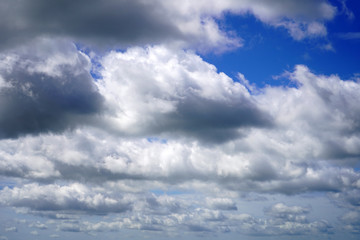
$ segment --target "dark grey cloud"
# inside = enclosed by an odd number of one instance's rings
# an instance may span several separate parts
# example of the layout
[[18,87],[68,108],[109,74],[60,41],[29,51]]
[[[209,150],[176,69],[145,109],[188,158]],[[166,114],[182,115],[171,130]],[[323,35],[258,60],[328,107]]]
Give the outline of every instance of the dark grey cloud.
[[31,42],[28,46],[1,54],[0,75],[2,82],[0,89],[0,138],[12,138],[29,133],[34,134],[45,132],[60,132],[66,129],[81,125],[87,121],[86,117],[100,112],[102,104],[102,97],[98,92],[89,71],[89,59],[84,55],[77,51],[74,45],[61,40],[57,41],[51,41],[40,39],[36,42]]
[[2,0],[0,4],[0,48],[4,49],[40,36],[46,36],[69,37],[77,41],[106,49],[110,47],[124,47],[147,44],[168,43],[192,46],[201,51],[205,51],[212,47],[216,47],[211,51],[224,51],[242,46],[242,40],[229,32],[224,32],[215,20],[225,12],[231,12],[235,14],[252,13],[258,19],[275,27],[285,27],[295,39],[302,39],[310,36],[326,36],[326,29],[322,22],[332,20],[337,10],[326,1],[284,1],[280,0],[264,1],[223,1],[219,3],[215,1],[201,2],[194,4],[185,4],[181,1],[173,1],[153,0],[149,1],[135,0],[107,0],[103,1],[97,0],[61,0],[53,3],[45,0]]
[[[52,3],[45,0],[35,0],[30,2],[25,0],[2,0],[0,11],[0,49],[5,49],[12,46],[25,43],[30,39],[42,36],[65,37],[98,49],[107,50],[111,48],[125,48],[130,46],[165,43],[178,44],[186,46],[195,46],[206,51],[209,46],[215,46],[222,51],[242,46],[240,38],[228,36],[227,32],[222,32],[214,21],[204,16],[216,15],[225,9],[218,9],[214,12],[202,12],[201,8],[189,9],[193,14],[186,11],[179,11],[177,4],[173,5],[160,0],[145,1],[139,0],[107,0],[103,1],[95,0],[63,0]],[[189,26],[189,23],[196,26],[196,30]]]
[[169,17],[161,6],[154,1],[137,1],[123,0],[119,1],[111,0],[102,1],[94,0],[75,0],[77,1],[65,0],[51,2],[44,0],[38,0],[30,1],[18,0],[14,1],[8,0],[4,0],[2,3],[0,31],[2,36],[1,41],[2,46],[10,45],[15,42],[24,42],[31,38],[44,35],[70,36],[89,43],[96,42],[101,43],[126,45],[141,44],[152,42],[154,43],[162,41],[168,37],[172,38],[181,35],[171,21],[164,20]]
[[159,132],[164,131],[173,131],[176,133],[184,134],[196,137],[204,141],[219,143],[241,137],[244,133],[237,130],[240,128],[249,128],[254,127],[265,128],[270,127],[273,125],[271,116],[265,112],[259,109],[253,101],[245,96],[239,99],[235,102],[228,103],[209,99],[205,99],[199,96],[190,94],[178,103],[176,113],[172,114],[168,118],[168,122],[164,124],[166,125],[161,127]]
[[190,93],[179,100],[174,97],[173,101],[177,101],[175,112],[162,114],[163,113],[154,114],[153,119],[144,125],[141,135],[156,136],[161,136],[164,138],[194,138],[206,143],[217,144],[242,137],[247,134],[247,130],[251,128],[269,128],[273,127],[272,117],[264,111],[258,108],[251,98],[244,97],[240,97],[232,103],[209,99],[204,98]]

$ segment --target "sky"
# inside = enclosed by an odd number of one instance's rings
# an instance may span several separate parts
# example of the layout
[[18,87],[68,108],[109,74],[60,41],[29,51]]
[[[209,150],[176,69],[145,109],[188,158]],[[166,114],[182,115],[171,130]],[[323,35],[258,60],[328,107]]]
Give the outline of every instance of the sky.
[[0,0],[0,240],[85,239],[192,239],[288,240],[317,239],[360,239],[360,3],[355,0],[169,0]]

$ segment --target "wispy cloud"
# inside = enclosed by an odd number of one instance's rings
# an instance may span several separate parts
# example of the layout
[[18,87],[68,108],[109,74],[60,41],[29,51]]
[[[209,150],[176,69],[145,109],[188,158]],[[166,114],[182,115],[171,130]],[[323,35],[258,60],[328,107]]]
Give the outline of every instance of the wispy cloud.
[[360,32],[350,32],[346,33],[339,33],[338,36],[343,39],[349,40],[353,40],[360,39]]

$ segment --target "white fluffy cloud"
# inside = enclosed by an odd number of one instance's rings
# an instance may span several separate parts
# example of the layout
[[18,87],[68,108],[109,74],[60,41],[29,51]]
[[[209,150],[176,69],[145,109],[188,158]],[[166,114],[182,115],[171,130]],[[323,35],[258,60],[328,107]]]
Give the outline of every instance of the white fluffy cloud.
[[198,56],[192,53],[181,51],[172,51],[158,46],[145,49],[139,48],[132,48],[124,53],[112,52],[103,58],[102,63],[103,68],[102,73],[103,78],[96,83],[100,92],[105,98],[106,104],[110,113],[104,127],[110,126],[111,130],[127,135],[135,135],[150,136],[165,133],[193,135],[208,141],[222,141],[236,137],[241,134],[237,129],[254,126],[265,127],[271,124],[271,118],[265,113],[258,109],[253,98],[243,85],[235,82],[223,73],[218,73],[215,67],[205,62]]

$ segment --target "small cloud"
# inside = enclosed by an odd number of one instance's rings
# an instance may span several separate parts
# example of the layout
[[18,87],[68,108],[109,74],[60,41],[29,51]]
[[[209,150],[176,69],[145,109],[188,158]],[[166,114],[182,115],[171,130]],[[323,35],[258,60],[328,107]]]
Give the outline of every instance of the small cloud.
[[347,40],[355,40],[360,39],[360,32],[348,32],[346,33],[340,33],[338,34],[339,38],[341,38]]
[[5,232],[17,232],[18,230],[14,225],[13,227],[9,227],[5,228]]
[[340,13],[345,15],[347,16],[349,20],[354,20],[355,18],[355,16],[353,12],[347,7],[346,2],[348,0],[342,0],[341,2],[342,6],[341,6],[342,8]]
[[221,210],[236,210],[238,209],[235,202],[234,203],[232,199],[224,198],[207,198],[206,201],[209,206],[214,209]]
[[302,57],[303,57],[304,60],[311,60],[311,57],[309,53],[307,52],[305,53],[304,53]]
[[37,228],[43,230],[47,229],[48,227],[46,225],[39,222],[34,223],[30,224],[29,223],[29,227],[33,228]]
[[320,48],[326,51],[330,51],[335,52],[335,49],[331,43],[326,43],[328,44],[321,45]]

